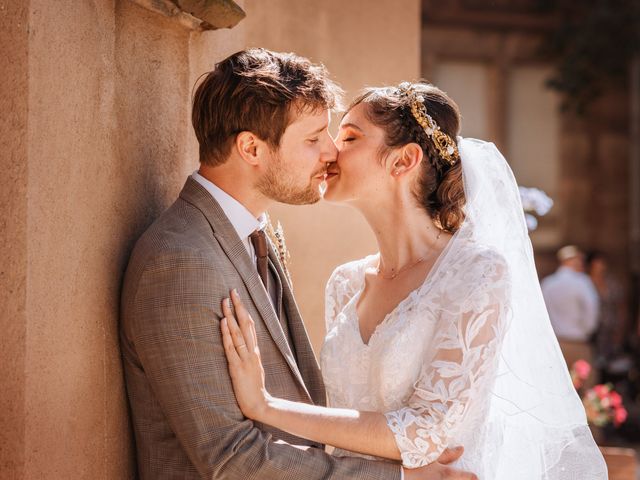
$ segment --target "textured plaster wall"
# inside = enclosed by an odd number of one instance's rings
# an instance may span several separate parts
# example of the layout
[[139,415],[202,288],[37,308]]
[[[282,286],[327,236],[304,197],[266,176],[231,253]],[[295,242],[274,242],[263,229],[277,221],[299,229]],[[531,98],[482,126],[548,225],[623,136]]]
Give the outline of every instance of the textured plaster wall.
[[[5,3],[0,7],[1,93],[0,139],[3,173],[0,195],[0,246],[3,256],[0,278],[2,344],[0,362],[3,385],[0,395],[0,479],[134,479],[134,449],[129,426],[117,335],[119,291],[124,268],[134,240],[176,197],[187,175],[197,168],[197,146],[190,124],[191,93],[195,80],[228,54],[250,45],[297,52],[327,64],[335,79],[353,94],[359,87],[416,78],[419,74],[419,0],[404,2],[401,10],[390,0],[371,2],[241,1],[249,17],[232,30],[192,32],[175,20],[148,11],[128,0],[84,0],[68,4],[38,0]],[[324,335],[322,296],[325,281],[336,264],[369,252],[375,247],[366,226],[354,212],[322,204],[311,207],[277,207],[273,213],[287,229],[297,294],[316,347]]]
[[147,201],[142,191],[126,194],[122,187],[128,182],[119,159],[116,99],[116,6],[114,2],[76,2],[72,7],[45,1],[33,0],[30,5],[29,30],[29,89],[27,225],[28,277],[26,331],[24,447],[25,469],[23,478],[128,478],[132,476],[131,447],[117,340],[117,320],[119,283],[129,231],[128,226],[137,211],[130,206]]
[[0,164],[2,173],[0,190],[0,254],[2,259],[0,266],[0,376],[2,383],[0,398],[0,477],[5,478],[4,472],[9,472],[17,478],[22,478],[24,470],[24,456],[25,434],[24,422],[25,410],[25,395],[24,372],[26,356],[27,250],[26,240],[27,236],[26,214],[27,208],[27,174],[28,72],[28,2],[10,2],[0,13],[0,59],[3,73],[0,77]]
[[[116,130],[113,106],[115,84],[114,69],[114,5],[103,2],[98,4],[80,3],[71,8],[62,8],[54,3],[34,0],[31,4],[30,24],[28,202],[28,250],[27,359],[25,371],[26,399],[25,478],[101,478],[108,472],[120,472],[119,466],[127,460],[127,436],[115,334],[117,278],[117,237],[122,228],[114,222],[108,178],[116,162],[112,140]],[[125,441],[113,442],[120,435]]]

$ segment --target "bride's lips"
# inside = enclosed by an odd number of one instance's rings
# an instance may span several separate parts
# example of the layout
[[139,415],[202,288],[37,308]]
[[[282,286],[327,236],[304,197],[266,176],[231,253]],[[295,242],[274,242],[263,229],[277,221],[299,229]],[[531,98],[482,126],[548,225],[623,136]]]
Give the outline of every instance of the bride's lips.
[[333,178],[338,176],[338,172],[328,172],[327,171],[326,178],[327,181]]

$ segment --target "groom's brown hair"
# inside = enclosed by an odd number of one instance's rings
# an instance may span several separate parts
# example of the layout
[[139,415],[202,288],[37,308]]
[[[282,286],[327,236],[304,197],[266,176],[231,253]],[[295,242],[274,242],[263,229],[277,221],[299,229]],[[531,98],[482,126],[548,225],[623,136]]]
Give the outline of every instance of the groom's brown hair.
[[341,89],[329,79],[324,66],[311,63],[308,59],[289,53],[273,52],[259,47],[238,52],[217,63],[213,71],[207,73],[195,92],[192,114],[192,122],[199,145],[200,163],[215,166],[222,164],[228,157],[237,134],[243,131],[250,131],[276,149],[284,132],[293,119],[292,112],[311,111],[318,109],[334,109],[340,105]]

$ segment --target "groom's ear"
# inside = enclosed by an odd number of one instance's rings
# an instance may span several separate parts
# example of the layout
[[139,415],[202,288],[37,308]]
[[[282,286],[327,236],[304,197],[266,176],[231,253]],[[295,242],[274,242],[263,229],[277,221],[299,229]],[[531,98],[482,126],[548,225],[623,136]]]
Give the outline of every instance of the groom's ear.
[[263,141],[257,137],[254,133],[247,131],[243,131],[236,135],[235,142],[236,150],[243,160],[253,166],[258,165],[260,152],[265,146]]
[[399,149],[397,154],[394,159],[391,170],[398,173],[397,176],[410,171],[419,166],[423,158],[423,152],[421,147],[415,143],[409,143]]

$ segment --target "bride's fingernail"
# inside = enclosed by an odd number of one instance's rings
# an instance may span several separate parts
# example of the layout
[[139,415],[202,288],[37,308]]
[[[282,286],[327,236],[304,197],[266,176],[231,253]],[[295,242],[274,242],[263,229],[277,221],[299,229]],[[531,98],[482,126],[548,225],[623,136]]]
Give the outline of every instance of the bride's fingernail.
[[236,288],[235,287],[232,291],[235,296],[239,298],[239,296],[238,292]]
[[232,305],[232,303],[230,298],[227,298],[226,301],[227,306],[231,311]]

